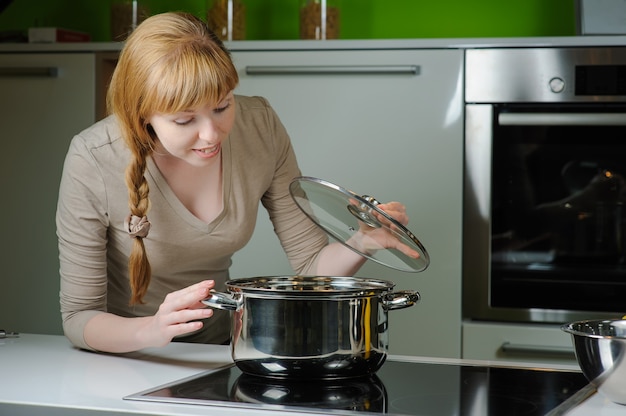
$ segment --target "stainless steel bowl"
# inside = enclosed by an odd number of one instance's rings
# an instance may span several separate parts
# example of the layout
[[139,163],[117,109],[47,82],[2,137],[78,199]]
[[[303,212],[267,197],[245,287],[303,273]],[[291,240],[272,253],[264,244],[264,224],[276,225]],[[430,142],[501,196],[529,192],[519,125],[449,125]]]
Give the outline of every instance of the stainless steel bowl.
[[588,320],[569,323],[562,326],[562,330],[571,334],[577,360],[582,372],[592,385],[602,394],[615,403],[626,405],[626,320]]

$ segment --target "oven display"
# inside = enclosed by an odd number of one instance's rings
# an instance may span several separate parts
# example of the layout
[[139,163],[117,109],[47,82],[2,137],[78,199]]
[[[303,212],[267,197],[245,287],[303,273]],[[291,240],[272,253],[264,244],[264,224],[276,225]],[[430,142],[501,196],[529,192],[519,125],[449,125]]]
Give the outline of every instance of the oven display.
[[621,96],[626,95],[626,65],[584,65],[575,67],[575,94],[579,96],[585,95],[587,96],[592,95]]

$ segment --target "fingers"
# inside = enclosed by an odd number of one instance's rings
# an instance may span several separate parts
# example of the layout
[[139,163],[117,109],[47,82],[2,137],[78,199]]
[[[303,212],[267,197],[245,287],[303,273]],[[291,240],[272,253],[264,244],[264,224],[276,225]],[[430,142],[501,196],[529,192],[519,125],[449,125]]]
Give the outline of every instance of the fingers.
[[213,311],[200,302],[208,296],[210,289],[214,288],[214,281],[210,280],[206,280],[174,292],[169,293],[159,308],[158,314],[160,322],[165,326],[176,326],[175,329],[170,328],[178,335],[196,330],[202,327],[201,322],[189,322],[205,319],[213,315]]
[[[398,202],[393,201],[388,203],[378,205],[378,208],[384,211],[402,225],[407,225],[409,221],[405,206]],[[407,256],[416,259],[420,257],[419,253],[406,244],[402,243],[398,236],[392,236],[391,248],[397,249],[398,250]],[[398,227],[387,219],[380,215],[379,216],[378,220],[385,225],[392,231],[398,231]]]
[[409,221],[408,216],[406,212],[406,207],[402,204],[398,202],[393,201],[383,204],[379,204],[377,207],[382,210],[397,221],[403,225],[407,225]]
[[175,324],[186,323],[191,321],[202,320],[208,318],[213,315],[213,309],[207,307],[200,309],[185,309],[174,312],[171,315],[171,324]]
[[416,259],[420,257],[420,253],[415,250],[411,248],[405,244],[398,242],[398,244],[394,248],[398,250],[407,256]]
[[165,312],[170,311],[174,311],[191,308],[196,309],[205,307],[201,302],[201,300],[206,299],[209,295],[209,291],[213,288],[215,284],[213,280],[206,280],[177,291],[169,293],[166,297],[161,307]]
[[203,323],[197,320],[189,322],[185,322],[174,325],[168,327],[168,339],[171,341],[173,338],[191,333],[199,330],[203,327]]
[[202,320],[209,318],[214,314],[213,309],[208,308],[200,301],[209,296],[209,291],[215,286],[215,282],[211,280],[206,280],[185,288],[169,293],[159,307],[155,315],[146,318],[146,325],[142,331],[141,337],[146,340],[145,344],[152,346],[162,346],[167,344],[175,337],[199,330],[203,327]]

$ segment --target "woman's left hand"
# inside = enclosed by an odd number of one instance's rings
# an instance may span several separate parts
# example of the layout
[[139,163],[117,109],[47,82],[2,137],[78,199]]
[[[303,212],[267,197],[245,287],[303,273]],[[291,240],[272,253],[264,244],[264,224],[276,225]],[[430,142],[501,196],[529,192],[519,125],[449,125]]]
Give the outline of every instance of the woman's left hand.
[[[398,229],[397,225],[381,214],[372,209],[371,214],[383,227],[373,227],[363,222],[359,221],[360,227],[358,232],[350,239],[349,244],[360,251],[367,254],[380,249],[396,249],[411,258],[419,258],[419,253],[400,240],[399,236],[396,232]],[[409,219],[404,205],[394,201],[395,202],[381,203],[376,206],[405,227],[408,223]]]

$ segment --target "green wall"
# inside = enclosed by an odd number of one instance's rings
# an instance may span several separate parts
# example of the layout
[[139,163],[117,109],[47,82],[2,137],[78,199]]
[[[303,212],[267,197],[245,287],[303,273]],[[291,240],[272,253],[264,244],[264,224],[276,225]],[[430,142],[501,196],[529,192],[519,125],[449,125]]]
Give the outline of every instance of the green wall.
[[[574,0],[408,0],[339,0],[342,14],[340,38],[345,39],[457,38],[484,37],[572,36],[576,33]],[[0,31],[15,30],[24,30],[31,26],[55,26],[64,27],[90,32],[94,41],[110,41],[109,20],[110,0],[15,0],[0,16]],[[246,4],[247,16],[247,39],[258,40],[262,39],[277,40],[298,38],[298,0],[241,0]],[[183,10],[205,17],[207,0],[138,0],[154,13],[172,10]]]

